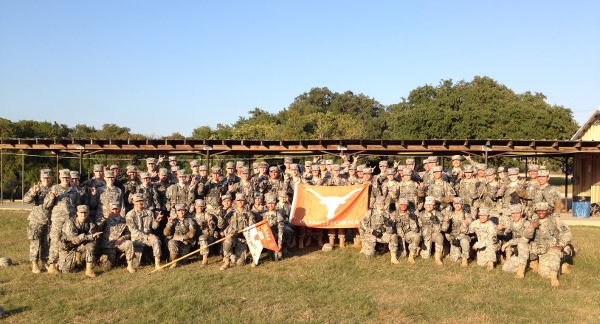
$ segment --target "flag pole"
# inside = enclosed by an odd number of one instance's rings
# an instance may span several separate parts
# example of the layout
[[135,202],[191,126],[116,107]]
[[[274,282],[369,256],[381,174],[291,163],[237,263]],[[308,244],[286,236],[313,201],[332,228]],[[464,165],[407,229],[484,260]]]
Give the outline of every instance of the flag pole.
[[185,255],[163,265],[147,273],[147,275],[149,275],[173,264],[179,261],[195,254],[199,252],[204,249],[206,249],[231,237],[253,227],[256,227],[268,221],[269,220],[264,220],[257,223],[240,230],[236,231],[236,232],[228,235],[212,243],[198,249]]

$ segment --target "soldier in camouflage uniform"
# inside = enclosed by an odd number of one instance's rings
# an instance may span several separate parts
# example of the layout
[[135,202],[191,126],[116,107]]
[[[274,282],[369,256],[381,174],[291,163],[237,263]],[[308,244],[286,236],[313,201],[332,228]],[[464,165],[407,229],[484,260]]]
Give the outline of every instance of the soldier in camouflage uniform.
[[515,278],[520,279],[524,278],[525,268],[526,268],[530,253],[530,246],[529,241],[533,238],[535,230],[530,221],[526,220],[522,218],[522,206],[517,204],[509,206],[512,219],[506,225],[500,224],[498,228],[500,233],[505,235],[512,232],[512,238],[500,246],[502,251],[513,250],[512,254],[507,252],[507,258],[502,268],[502,271],[516,273]]
[[[340,165],[334,164],[331,169],[331,177],[327,178],[327,179],[323,184],[323,186],[349,186],[346,180],[340,176]],[[338,228],[340,229],[329,229],[328,231],[329,243],[333,246],[335,240],[336,232],[339,240],[339,247],[344,249],[345,245],[345,237],[346,229]]]
[[498,193],[500,185],[496,180],[496,170],[493,168],[487,168],[485,172],[486,181],[485,186],[482,197],[482,201],[484,206],[490,208],[490,217],[493,218],[495,223],[498,224],[499,217],[502,210],[501,204],[497,204],[498,198]]
[[455,155],[451,157],[452,169],[447,172],[446,175],[448,179],[448,181],[452,186],[455,191],[458,191],[458,185],[461,180],[463,177],[463,171],[461,167],[461,156],[459,155]]
[[172,185],[168,180],[168,170],[165,168],[161,168],[158,173],[159,177],[159,181],[154,183],[155,189],[158,195],[159,206],[156,206],[158,210],[166,212],[166,192],[168,188]]
[[[205,211],[206,205],[205,201],[201,199],[197,199],[195,202],[195,212],[194,219],[196,223],[196,230],[197,238],[200,250],[200,255],[202,255],[202,259],[201,266],[203,267],[208,265],[208,256],[210,252],[208,245],[219,239],[219,231],[217,227],[217,217],[206,212]],[[213,249],[212,253],[218,253],[216,249]]]
[[377,188],[381,188],[383,183],[387,180],[388,161],[380,161],[379,164],[380,173],[376,175],[373,176],[373,185],[377,187]]
[[[421,232],[424,248],[420,253],[421,257],[425,259],[429,258],[433,250],[434,253],[435,265],[443,265],[442,261],[442,255],[444,239],[442,232],[447,232],[449,225],[449,218],[443,216],[439,211],[435,210],[436,198],[432,196],[425,197],[424,210],[419,213],[419,224],[421,227]],[[435,248],[433,249],[433,244],[435,244]]]
[[[323,241],[322,239],[324,230],[316,228],[304,227],[305,229],[304,236],[306,240],[305,241],[304,246],[308,247],[312,244],[313,232],[317,238],[317,243],[319,247],[323,247]],[[303,183],[307,185],[318,186],[322,185],[325,180],[322,176],[321,178],[320,169],[317,167],[313,167],[311,170],[311,178],[305,178]]]
[[145,203],[144,206],[145,209],[149,209],[151,211],[160,210],[161,205],[160,204],[158,194],[156,190],[151,182],[151,178],[149,172],[141,172],[140,175],[141,181],[141,185],[137,186],[135,194],[141,194],[144,198]]
[[98,229],[102,234],[99,244],[101,249],[100,258],[100,262],[105,264],[108,269],[111,269],[116,264],[117,258],[116,256],[117,250],[124,253],[127,263],[127,269],[130,273],[134,273],[135,269],[133,267],[134,248],[131,239],[131,234],[127,226],[125,218],[120,215],[121,208],[120,204],[116,202],[109,203],[110,209],[110,214],[103,217],[100,221],[96,223]]
[[60,184],[54,185],[47,194],[44,200],[44,208],[50,211],[51,218],[50,239],[50,248],[48,262],[48,273],[57,274],[56,266],[59,260],[59,253],[61,242],[60,238],[64,223],[71,217],[75,216],[77,205],[80,201],[80,195],[70,184],[70,170],[64,169],[59,171]]
[[189,212],[191,210],[191,206],[194,200],[194,193],[189,189],[191,188],[187,181],[188,177],[184,170],[179,170],[177,173],[178,183],[169,187],[166,192],[166,209],[173,218],[176,214],[175,206],[178,204],[183,204]]
[[225,270],[229,267],[231,262],[239,266],[245,265],[247,245],[243,234],[239,231],[253,224],[251,213],[245,208],[246,198],[244,194],[236,194],[236,204],[235,208],[229,211],[225,217],[219,216],[218,219],[218,227],[224,229],[224,235],[229,237],[223,241],[223,250],[224,262],[220,269],[221,270]]
[[[274,195],[269,194],[266,198],[266,205],[267,211],[262,214],[262,220],[268,220],[268,222],[274,237],[275,238],[279,248],[279,252],[269,251],[272,255],[273,260],[278,261],[283,259],[283,252],[284,244],[288,243],[290,238],[285,236],[284,223],[284,217],[282,211],[276,209],[277,200]],[[252,265],[256,265],[253,262]]]
[[211,179],[204,185],[203,194],[205,198],[204,200],[207,204],[207,212],[212,214],[216,216],[219,212],[221,207],[221,197],[227,193],[228,189],[226,182],[220,181],[221,168],[216,166],[211,169]]
[[133,204],[131,201],[131,196],[137,192],[137,188],[142,184],[138,178],[138,172],[136,167],[132,165],[128,165],[126,170],[127,180],[122,183],[123,199],[125,203],[125,213],[129,212],[133,208]]
[[463,198],[459,197],[455,197],[453,201],[454,210],[450,214],[450,228],[446,236],[448,240],[451,244],[450,249],[450,260],[454,262],[461,260],[461,266],[465,267],[468,266],[468,262],[470,250],[470,246],[471,238],[468,233],[469,231],[469,225],[474,221],[470,214],[463,210]]
[[478,181],[476,177],[473,176],[473,167],[470,163],[463,166],[463,172],[464,178],[460,180],[457,190],[459,197],[463,198],[463,209],[472,215],[477,215],[477,206],[483,193],[484,187],[483,182]]
[[[188,207],[184,204],[176,204],[175,207],[176,213],[176,217],[170,216],[164,229],[164,234],[167,239],[167,245],[170,256],[170,261],[172,262],[179,257],[189,254],[192,246],[195,245],[196,228],[196,224],[193,218],[189,217],[186,217],[188,212]],[[177,267],[178,263],[176,262],[169,267],[172,268]]]
[[101,164],[95,164],[93,167],[94,177],[85,181],[85,182],[80,186],[86,190],[88,198],[88,202],[90,205],[90,215],[95,216],[96,212],[96,206],[91,206],[91,202],[92,190],[98,191],[101,188],[106,186],[104,171],[104,166]]
[[351,185],[357,185],[360,179],[357,174],[357,166],[354,164],[349,164],[348,167],[348,172],[346,178],[346,179],[350,186]]
[[500,197],[502,206],[504,209],[508,208],[512,205],[521,204],[518,194],[519,189],[523,189],[524,180],[519,180],[519,168],[508,168],[508,176],[507,180],[503,182],[498,191],[496,196]]
[[147,158],[146,161],[147,172],[150,174],[151,181],[154,182],[158,182],[159,180],[159,176],[157,168],[156,159],[154,158]]
[[535,211],[539,219],[531,224],[536,228],[533,241],[531,243],[531,254],[530,256],[532,269],[543,277],[551,279],[551,285],[555,287],[559,285],[558,276],[561,267],[560,263],[564,255],[564,251],[572,239],[572,234],[569,228],[559,217],[549,216],[550,205],[546,202],[538,202],[535,206]]
[[398,203],[398,209],[392,216],[395,223],[396,231],[398,238],[398,245],[401,252],[401,258],[406,254],[406,244],[408,244],[408,262],[411,264],[415,264],[414,258],[418,247],[420,246],[421,240],[420,227],[418,218],[413,212],[409,210],[409,201],[405,198],[399,198]]
[[394,222],[389,212],[384,208],[385,204],[385,199],[381,196],[376,199],[374,209],[369,209],[365,214],[361,222],[361,237],[362,247],[361,252],[365,258],[372,258],[375,253],[375,247],[377,242],[383,243],[387,243],[390,251],[390,262],[393,264],[400,264],[397,258],[398,242],[398,236],[394,232]]
[[402,174],[402,180],[399,185],[399,198],[403,198],[407,200],[408,204],[408,209],[415,213],[419,205],[418,200],[418,192],[419,184],[412,180],[413,175],[413,171],[408,168],[404,168]]
[[262,214],[266,211],[266,207],[264,204],[264,195],[259,192],[255,192],[254,195],[253,202],[250,206],[250,210],[253,215],[254,222],[257,222],[263,219]]
[[395,176],[396,172],[394,168],[390,168],[386,171],[387,175],[387,180],[381,187],[382,195],[385,200],[385,207],[388,211],[392,212],[397,209],[396,204],[398,199],[400,195],[400,183],[395,180]]
[[549,184],[549,171],[544,169],[538,171],[537,181],[537,185],[532,191],[526,191],[524,195],[522,190],[518,191],[521,193],[521,197],[530,200],[533,204],[537,204],[539,202],[547,202],[550,207],[550,212],[554,214],[558,217],[560,216],[560,212],[563,210],[564,206],[562,202],[560,190],[555,186]]
[[76,262],[76,253],[81,253],[86,263],[86,268],[85,275],[89,277],[97,277],[92,269],[94,262],[94,253],[96,241],[102,233],[97,231],[95,223],[88,219],[89,211],[89,207],[85,205],[76,206],[76,217],[67,219],[63,225],[60,238],[62,243],[59,253],[60,257],[59,266],[60,270],[64,273],[69,273],[74,269]]
[[429,181],[429,185],[425,186],[423,189],[423,193],[419,193],[419,196],[427,196],[434,197],[437,203],[436,207],[441,211],[448,212],[450,209],[450,205],[456,195],[452,186],[452,185],[442,179],[442,171],[443,171],[441,166],[435,166],[431,169],[433,176],[433,180]]
[[[123,193],[118,187],[114,186],[114,176],[111,172],[107,172],[104,177],[105,177],[106,185],[99,188],[91,187],[90,204],[91,209],[96,211],[95,216],[91,216],[97,221],[101,220],[105,215],[109,214],[109,204],[112,202],[117,202],[123,206],[124,206],[124,202]],[[125,215],[124,208],[121,211],[121,216]]]
[[126,216],[127,227],[129,228],[134,246],[147,246],[152,247],[156,269],[160,268],[161,247],[161,243],[158,237],[151,232],[159,228],[159,223],[163,218],[162,212],[152,212],[143,208],[144,204],[144,199],[142,195],[134,194],[132,199],[134,203],[134,208]]
[[249,175],[249,168],[243,167],[240,171],[241,176],[240,180],[231,187],[228,188],[230,194],[234,195],[238,193],[244,193],[248,200],[247,203],[248,207],[253,201],[254,191],[255,190],[254,185],[250,182]]
[[[28,190],[23,199],[23,203],[34,204],[28,218],[27,237],[29,240],[29,260],[32,264],[32,272],[38,274],[45,269],[45,264],[48,260],[49,248],[49,233],[48,229],[49,219],[49,211],[43,208],[44,199],[50,190],[52,179],[52,175],[50,169],[42,169],[40,172],[40,182],[35,184]],[[42,261],[41,268],[37,265],[40,260]]]
[[226,173],[223,180],[224,181],[226,182],[228,187],[228,191],[231,191],[231,187],[237,183],[241,180],[235,173],[235,163],[233,162],[227,162],[226,165]]
[[523,199],[523,202],[525,206],[524,214],[527,219],[532,220],[537,217],[535,210],[535,202],[532,200],[539,186],[538,180],[538,176],[539,166],[535,164],[528,165],[527,173],[529,177],[529,180],[525,182],[524,187],[518,190],[519,197]]
[[490,208],[486,207],[481,207],[479,210],[479,218],[471,223],[469,229],[469,233],[475,233],[477,237],[477,242],[473,245],[472,249],[477,251],[477,265],[482,266],[487,266],[487,270],[492,270],[497,260],[498,241],[497,236],[497,230],[495,224],[489,221],[490,213]]
[[79,195],[79,199],[77,200],[76,205],[89,205],[89,197],[85,190],[86,189],[81,188],[80,186],[79,179],[80,181],[80,176],[78,171],[70,171],[70,183],[72,188],[76,190]]
[[285,182],[281,178],[279,174],[280,170],[277,166],[273,166],[269,168],[269,177],[267,181],[266,186],[262,192],[266,197],[266,194],[270,193],[277,196],[278,192],[281,190],[288,190],[285,186]]

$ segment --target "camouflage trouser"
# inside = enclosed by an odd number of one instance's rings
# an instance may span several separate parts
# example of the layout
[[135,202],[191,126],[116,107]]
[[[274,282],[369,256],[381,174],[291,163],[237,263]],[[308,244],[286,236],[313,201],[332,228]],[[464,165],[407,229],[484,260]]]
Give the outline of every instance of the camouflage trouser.
[[470,237],[466,235],[460,235],[456,238],[459,242],[459,246],[454,246],[451,241],[450,250],[450,260],[454,262],[458,262],[462,259],[469,259],[470,243]]
[[179,256],[181,256],[185,255],[189,253],[191,249],[191,244],[185,244],[184,242],[173,240],[175,239],[170,239],[167,243],[168,251],[169,249],[170,254],[175,254]]
[[406,233],[405,237],[404,238],[404,243],[408,243],[408,250],[411,252],[416,252],[416,249],[420,246],[421,240],[421,236],[419,233],[411,231],[411,232]]
[[489,245],[483,250],[481,250],[477,251],[477,265],[482,266],[486,266],[488,262],[494,262],[494,264],[497,260],[496,252],[498,248],[498,244],[492,244],[494,245]]
[[[512,253],[514,254],[506,260],[502,268],[503,271],[508,272],[512,272],[516,273],[520,266],[526,266],[529,258],[530,252],[530,247],[529,243],[518,243],[516,247],[516,253]],[[505,249],[512,248],[510,246]]]
[[134,256],[134,251],[133,242],[130,240],[125,240],[118,246],[114,248],[102,248],[100,253],[99,262],[104,265],[107,269],[111,269],[116,264],[117,258],[116,251],[124,252],[127,261],[132,261]]
[[387,243],[391,254],[396,254],[398,249],[398,236],[395,234],[383,233],[383,236],[381,238],[377,238],[371,234],[365,232],[361,237],[362,246],[361,253],[368,257],[373,257],[375,254],[375,247],[377,242],[382,243]]
[[247,244],[243,238],[239,237],[230,237],[223,241],[223,254],[224,258],[230,258],[231,262],[235,264],[240,266],[245,265],[246,259]]
[[212,236],[208,235],[201,235],[198,240],[199,244],[200,251],[200,255],[208,255],[210,252],[208,245],[214,242],[215,240],[216,239]]
[[27,229],[27,237],[30,241],[29,250],[29,260],[32,262],[36,262],[41,259],[45,263],[48,259],[49,250],[48,233],[48,224],[33,223],[29,223]]
[[133,242],[134,246],[147,246],[152,247],[153,252],[153,256],[156,258],[160,258],[162,253],[161,252],[161,244],[160,240],[156,235],[152,238],[148,237],[147,239],[139,241],[135,241]]
[[546,253],[539,255],[539,265],[538,272],[542,277],[546,278],[550,278],[550,272],[553,271],[559,272],[561,259],[563,257],[563,253],[561,251],[550,248]]
[[[444,239],[441,233],[437,232],[439,233],[433,233],[428,236],[423,237],[423,243],[425,247],[425,248],[421,250],[420,255],[422,258],[426,259],[430,257],[432,253],[437,252],[442,252]],[[435,247],[433,251],[432,250],[432,243],[435,243]]]
[[48,263],[51,264],[56,263],[59,259],[59,252],[61,248],[61,244],[60,239],[63,225],[68,219],[68,217],[53,217],[51,222],[50,235],[50,246]]
[[63,273],[68,273],[72,271],[75,267],[76,263],[76,253],[79,252],[82,256],[82,260],[85,260],[86,263],[94,263],[94,256],[95,242],[92,241],[87,243],[81,244],[73,248],[67,249],[61,249],[59,252],[59,260],[58,262],[60,271]]

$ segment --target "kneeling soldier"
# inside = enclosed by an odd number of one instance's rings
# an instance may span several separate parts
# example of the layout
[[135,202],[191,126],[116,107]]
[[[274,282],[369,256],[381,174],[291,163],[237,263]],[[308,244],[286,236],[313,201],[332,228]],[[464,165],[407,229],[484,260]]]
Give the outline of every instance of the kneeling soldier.
[[[194,245],[194,240],[196,231],[195,227],[195,223],[193,219],[189,217],[186,217],[187,209],[185,204],[176,204],[175,207],[177,217],[169,217],[167,224],[164,230],[164,235],[169,238],[167,244],[170,255],[171,262],[179,257],[189,253],[192,245]],[[177,261],[170,266],[174,269],[177,265]]]
[[377,242],[384,243],[388,243],[389,248],[391,255],[391,264],[400,264],[397,258],[398,238],[394,231],[394,225],[391,216],[388,211],[384,208],[385,204],[385,199],[381,196],[375,200],[375,208],[367,211],[361,223],[361,238],[362,246],[361,253],[363,253],[365,257],[370,258],[374,256],[375,252],[375,247]]
[[131,234],[128,228],[124,216],[123,218],[120,214],[121,207],[119,202],[113,202],[109,204],[110,211],[97,223],[97,227],[103,232],[100,243],[101,251],[101,260],[106,259],[106,263],[109,269],[113,267],[116,263],[116,250],[124,252],[127,262],[127,269],[130,273],[134,273],[135,271],[132,264],[134,253],[133,243],[131,240]]
[[76,262],[76,252],[81,253],[86,262],[86,268],[85,275],[89,277],[97,277],[92,269],[94,260],[95,241],[103,232],[97,232],[95,224],[88,220],[89,210],[88,205],[79,205],[77,208],[77,214],[76,218],[69,218],[64,224],[62,228],[61,239],[61,245],[59,253],[60,270],[64,273],[70,272],[74,269]]

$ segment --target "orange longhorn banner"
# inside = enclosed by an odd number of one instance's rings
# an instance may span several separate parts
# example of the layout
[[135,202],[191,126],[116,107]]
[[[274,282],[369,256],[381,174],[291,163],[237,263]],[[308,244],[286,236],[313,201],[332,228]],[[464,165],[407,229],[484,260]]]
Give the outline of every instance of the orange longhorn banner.
[[368,207],[368,185],[340,186],[313,186],[296,184],[293,200],[291,215],[291,221],[293,225],[317,228],[358,228],[363,217]]

